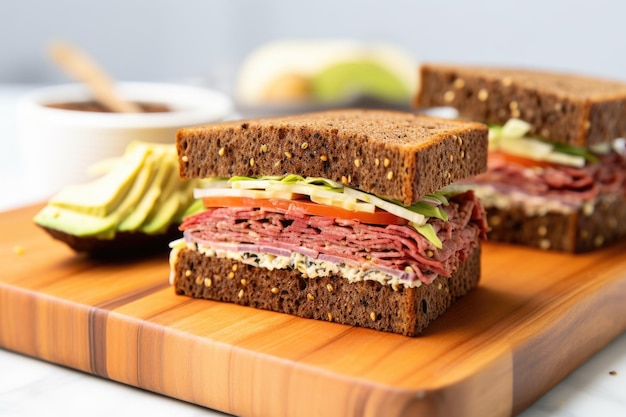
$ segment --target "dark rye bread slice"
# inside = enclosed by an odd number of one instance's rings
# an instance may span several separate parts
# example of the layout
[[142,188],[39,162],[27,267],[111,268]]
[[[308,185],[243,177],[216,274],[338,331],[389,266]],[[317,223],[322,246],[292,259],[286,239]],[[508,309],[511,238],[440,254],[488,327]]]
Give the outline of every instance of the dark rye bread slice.
[[626,135],[626,83],[576,75],[533,70],[436,64],[422,64],[420,71],[421,86],[414,98],[414,107],[450,106],[458,109],[461,116],[471,120],[502,125],[511,118],[521,118],[533,126],[531,133],[553,141],[585,147],[595,144],[610,141]]
[[254,176],[293,174],[331,179],[373,194],[395,198],[407,204],[415,203],[425,194],[435,191],[456,181],[486,171],[487,129],[483,124],[425,117],[406,112],[351,109],[274,118],[234,121],[182,129],[177,132],[177,146],[181,179],[234,176],[235,175]]
[[185,248],[178,253],[174,268],[175,276],[174,286],[177,294],[199,298],[234,303],[245,306],[285,313],[305,318],[324,320],[410,336],[415,336],[424,330],[430,322],[445,312],[453,302],[478,284],[480,273],[480,245],[472,251],[466,262],[461,262],[457,271],[449,278],[439,277],[431,284],[413,288],[400,287],[396,290],[375,281],[363,281],[351,283],[346,279],[335,275],[317,278],[302,278],[301,273],[295,270],[269,270],[244,264],[234,260],[206,256],[199,252]]
[[491,230],[488,235],[488,239],[493,242],[521,244],[546,250],[554,250],[575,253],[588,252],[608,245],[626,237],[626,197],[622,195],[600,197],[593,207],[588,205],[571,214],[564,214],[548,212],[542,215],[528,216],[521,207],[503,210],[495,207],[486,207]]

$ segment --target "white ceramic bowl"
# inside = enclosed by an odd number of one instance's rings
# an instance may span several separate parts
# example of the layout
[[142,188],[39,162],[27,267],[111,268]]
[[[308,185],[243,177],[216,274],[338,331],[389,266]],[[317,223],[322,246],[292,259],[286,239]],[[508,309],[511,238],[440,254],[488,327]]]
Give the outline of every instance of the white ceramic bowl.
[[170,108],[170,112],[127,114],[83,111],[52,108],[46,104],[91,101],[91,97],[86,87],[78,84],[61,85],[43,88],[28,93],[19,101],[17,109],[17,121],[24,180],[40,196],[52,195],[65,185],[83,182],[91,179],[86,170],[96,162],[121,155],[129,143],[136,140],[163,143],[175,143],[175,133],[179,128],[215,122],[227,118],[233,110],[232,100],[224,94],[204,88],[174,84],[121,82],[117,87],[122,97],[130,101],[163,104]]

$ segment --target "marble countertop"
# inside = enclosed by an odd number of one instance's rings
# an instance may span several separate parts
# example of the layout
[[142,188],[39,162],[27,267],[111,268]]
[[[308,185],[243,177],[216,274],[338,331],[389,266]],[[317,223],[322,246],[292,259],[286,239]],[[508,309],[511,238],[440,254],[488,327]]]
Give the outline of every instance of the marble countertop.
[[[0,349],[0,417],[58,416],[112,416],[120,417],[141,415],[160,416],[224,416],[225,414],[132,387],[5,350]],[[520,415],[524,417],[586,417],[592,415],[600,417],[626,416],[626,332],[596,354]],[[0,85],[0,149],[4,149],[0,154],[0,211],[42,200],[45,196],[33,195],[20,180],[20,163],[15,122],[15,108],[18,97],[33,86]]]

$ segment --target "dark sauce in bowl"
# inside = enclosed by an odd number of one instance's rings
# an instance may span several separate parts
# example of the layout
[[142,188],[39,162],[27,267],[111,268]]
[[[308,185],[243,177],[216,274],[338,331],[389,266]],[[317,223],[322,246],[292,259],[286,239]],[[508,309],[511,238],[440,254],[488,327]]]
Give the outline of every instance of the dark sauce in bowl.
[[[100,112],[111,113],[112,111],[98,102],[94,101],[87,101],[83,102],[74,102],[58,103],[46,104],[46,107],[68,110],[94,112]],[[151,103],[137,102],[137,103],[145,113],[159,113],[172,111],[169,107],[160,103]]]

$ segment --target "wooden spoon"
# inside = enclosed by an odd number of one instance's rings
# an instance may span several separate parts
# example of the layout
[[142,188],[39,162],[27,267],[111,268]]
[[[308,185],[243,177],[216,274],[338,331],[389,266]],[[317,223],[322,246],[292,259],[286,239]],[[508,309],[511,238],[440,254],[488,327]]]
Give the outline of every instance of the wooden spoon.
[[128,113],[136,113],[144,111],[138,104],[124,100],[119,96],[115,90],[115,84],[112,78],[101,68],[86,54],[71,45],[64,42],[56,41],[51,44],[49,48],[49,54],[53,61],[73,77],[86,84],[90,89],[95,99],[113,112]]

